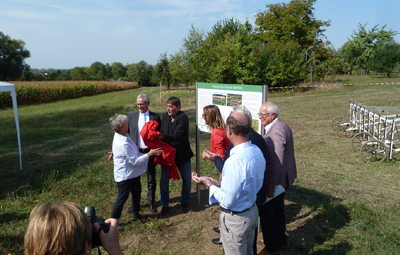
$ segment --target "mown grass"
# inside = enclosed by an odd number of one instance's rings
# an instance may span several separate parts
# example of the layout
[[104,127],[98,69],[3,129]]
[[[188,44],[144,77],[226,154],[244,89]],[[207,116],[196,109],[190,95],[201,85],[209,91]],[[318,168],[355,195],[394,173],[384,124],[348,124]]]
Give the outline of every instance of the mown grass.
[[[298,178],[295,185],[286,195],[288,231],[290,238],[290,249],[282,254],[400,254],[399,208],[400,198],[399,178],[400,162],[390,161],[379,164],[364,164],[357,153],[351,149],[351,139],[340,138],[330,128],[332,118],[339,115],[347,116],[350,101],[357,101],[364,104],[396,107],[400,106],[400,85],[365,85],[343,87],[332,89],[313,89],[302,91],[269,91],[268,99],[278,104],[281,118],[289,124],[293,130],[298,171]],[[23,171],[19,170],[19,162],[14,117],[11,109],[0,110],[0,253],[23,254],[23,240],[30,212],[37,204],[47,202],[51,203],[64,200],[73,201],[82,206],[95,205],[97,214],[106,218],[110,215],[117,191],[113,176],[112,163],[107,162],[107,153],[111,148],[113,134],[107,119],[115,113],[128,113],[136,110],[136,96],[141,93],[148,93],[152,100],[150,108],[157,113],[165,112],[165,100],[172,95],[180,97],[184,111],[188,114],[190,123],[190,140],[192,149],[195,153],[195,92],[162,93],[163,104],[159,104],[159,88],[141,88],[46,104],[19,107],[23,161]],[[127,254],[223,254],[221,248],[210,243],[211,227],[218,223],[218,208],[206,205],[207,190],[201,190],[202,205],[196,206],[196,195],[192,194],[190,204],[193,211],[185,215],[178,212],[181,182],[172,181],[170,187],[172,211],[168,217],[162,217],[158,214],[151,214],[147,206],[142,208],[143,214],[150,218],[146,223],[133,222],[131,217],[124,214],[120,220],[125,230],[120,236],[121,245]],[[201,161],[201,173],[218,178],[213,164],[208,161]],[[209,147],[209,134],[200,133],[200,151]],[[146,204],[147,182],[142,175],[142,205]],[[195,158],[191,166],[195,169]]]

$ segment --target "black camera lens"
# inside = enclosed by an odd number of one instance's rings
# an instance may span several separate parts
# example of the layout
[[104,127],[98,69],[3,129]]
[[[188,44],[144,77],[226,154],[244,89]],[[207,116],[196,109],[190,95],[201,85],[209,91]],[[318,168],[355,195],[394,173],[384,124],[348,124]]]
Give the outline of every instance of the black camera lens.
[[[106,234],[109,230],[109,226],[102,217],[97,217],[95,211],[94,207],[88,206],[86,206],[85,209],[85,213],[88,214],[92,227],[92,247],[102,246],[100,238],[100,231],[102,231]],[[98,231],[97,232],[94,228],[94,224],[96,223],[100,225],[100,227]]]

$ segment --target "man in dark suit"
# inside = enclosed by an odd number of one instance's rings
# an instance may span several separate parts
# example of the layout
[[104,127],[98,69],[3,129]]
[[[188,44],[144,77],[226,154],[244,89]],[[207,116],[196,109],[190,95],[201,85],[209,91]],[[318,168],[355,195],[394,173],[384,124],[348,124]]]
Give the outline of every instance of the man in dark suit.
[[[129,127],[128,132],[130,137],[133,141],[139,148],[139,152],[144,153],[148,153],[150,150],[150,148],[144,144],[142,137],[140,136],[140,132],[144,124],[149,121],[155,120],[159,123],[158,130],[160,130],[161,120],[160,115],[156,113],[149,111],[150,99],[145,93],[138,95],[136,104],[138,109],[138,111],[128,114],[128,123]],[[154,156],[149,158],[147,169],[148,191],[147,202],[149,205],[152,212],[155,213],[157,212],[157,206],[155,205],[156,181],[156,174],[154,162]]]
[[[279,112],[278,106],[271,102],[267,102],[260,107],[259,118],[265,129],[264,139],[267,146],[267,157],[265,181],[265,191],[267,197],[274,197],[274,192],[277,185],[281,185],[286,190],[291,187],[297,174],[294,151],[293,138],[292,131],[286,123],[278,118]],[[265,216],[260,218],[260,223],[262,228],[265,247],[257,254],[266,255],[278,255],[280,249],[285,250],[288,244],[286,233],[286,222],[284,204],[285,192],[284,192],[263,205],[259,209],[259,213]]]
[[[175,162],[181,176],[182,181],[181,200],[181,205],[184,212],[190,211],[187,202],[188,202],[191,189],[191,159],[194,155],[191,149],[188,136],[189,128],[189,121],[188,117],[184,112],[180,111],[181,107],[181,103],[179,98],[172,96],[167,101],[167,112],[162,115],[162,122],[160,131],[162,134],[159,138],[173,147],[176,148],[176,153]],[[166,215],[169,209],[169,179],[167,167],[163,167],[162,170],[160,184],[160,198],[162,206],[161,214]]]

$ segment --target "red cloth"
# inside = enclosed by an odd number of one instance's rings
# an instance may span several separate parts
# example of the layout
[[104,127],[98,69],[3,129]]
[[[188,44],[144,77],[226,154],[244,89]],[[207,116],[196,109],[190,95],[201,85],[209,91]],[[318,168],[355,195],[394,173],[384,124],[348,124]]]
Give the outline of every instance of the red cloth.
[[223,129],[214,128],[211,134],[210,152],[215,153],[221,156],[224,161],[225,153],[225,152],[228,148],[230,146],[231,142],[227,136],[226,131]]
[[158,138],[161,134],[157,129],[158,125],[157,121],[153,120],[146,123],[145,124],[140,132],[140,134],[145,144],[151,149],[162,148],[162,156],[155,156],[154,162],[155,166],[159,164],[163,167],[167,166],[167,168],[169,179],[173,178],[175,181],[180,179],[175,162],[176,149],[159,139]]

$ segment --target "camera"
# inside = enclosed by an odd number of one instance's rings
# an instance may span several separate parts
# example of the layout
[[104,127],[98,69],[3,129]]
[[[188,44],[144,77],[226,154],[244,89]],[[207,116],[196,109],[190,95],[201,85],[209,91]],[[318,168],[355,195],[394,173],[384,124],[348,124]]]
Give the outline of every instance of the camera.
[[[109,226],[102,217],[97,217],[95,212],[95,208],[91,206],[86,206],[84,212],[89,215],[88,216],[90,220],[92,227],[92,247],[102,246],[100,238],[100,232],[102,229],[104,233],[107,233],[109,230]],[[97,233],[94,228],[94,224],[97,223],[100,225],[99,231],[98,229]]]

